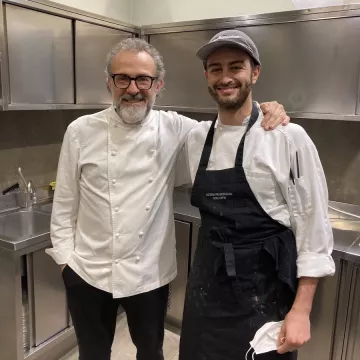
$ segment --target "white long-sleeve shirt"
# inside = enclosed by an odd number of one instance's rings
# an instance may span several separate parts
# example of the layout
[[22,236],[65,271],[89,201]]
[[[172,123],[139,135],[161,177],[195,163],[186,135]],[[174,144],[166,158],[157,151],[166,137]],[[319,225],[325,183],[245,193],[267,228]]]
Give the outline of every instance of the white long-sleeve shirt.
[[[264,115],[260,112],[258,120],[251,129],[246,138],[243,159],[243,165],[248,182],[256,198],[265,211],[274,219],[293,230],[296,240],[298,254],[297,263],[298,277],[321,277],[335,274],[335,265],[331,255],[333,248],[333,235],[328,214],[328,190],[322,166],[315,146],[302,127],[291,123],[287,126],[279,126],[273,131],[264,131],[260,124]],[[219,170],[234,167],[237,148],[245,131],[249,118],[240,126],[225,126],[218,120],[214,136],[212,150],[207,170]],[[187,138],[184,151],[179,159],[177,173],[178,181],[185,183],[190,178],[194,182],[203,148],[209,127],[207,122],[207,126],[197,127],[190,132]],[[289,178],[290,168],[294,176],[294,182]]]
[[122,122],[112,107],[101,112],[79,118],[69,125],[64,138],[59,160],[51,223],[51,237],[53,248],[47,251],[58,264],[67,264],[81,277],[92,286],[111,293],[116,297],[125,297],[152,290],[171,282],[176,276],[176,257],[173,212],[173,193],[175,177],[175,164],[189,131],[196,126],[209,126],[205,123],[200,123],[172,112],[152,111],[141,125],[127,125]]

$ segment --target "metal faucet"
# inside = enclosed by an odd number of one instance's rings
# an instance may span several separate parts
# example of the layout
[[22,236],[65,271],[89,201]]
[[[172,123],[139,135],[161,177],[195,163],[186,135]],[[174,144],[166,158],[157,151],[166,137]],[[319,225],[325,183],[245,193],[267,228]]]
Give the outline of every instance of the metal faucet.
[[26,210],[32,210],[32,205],[37,201],[36,197],[36,193],[35,188],[32,181],[31,180],[27,181],[26,180],[23,175],[22,172],[21,168],[19,166],[18,171],[18,172],[24,184],[25,198],[25,204]]

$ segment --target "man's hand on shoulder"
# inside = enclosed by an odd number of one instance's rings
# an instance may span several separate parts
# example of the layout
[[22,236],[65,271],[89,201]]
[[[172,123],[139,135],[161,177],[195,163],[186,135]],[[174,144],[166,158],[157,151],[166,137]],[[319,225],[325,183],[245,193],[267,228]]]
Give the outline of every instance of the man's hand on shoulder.
[[262,125],[265,130],[271,130],[275,129],[278,125],[282,124],[284,126],[288,125],[290,121],[290,119],[287,115],[285,111],[284,106],[275,101],[271,102],[268,102],[260,104],[261,109],[264,114],[264,118],[262,122]]

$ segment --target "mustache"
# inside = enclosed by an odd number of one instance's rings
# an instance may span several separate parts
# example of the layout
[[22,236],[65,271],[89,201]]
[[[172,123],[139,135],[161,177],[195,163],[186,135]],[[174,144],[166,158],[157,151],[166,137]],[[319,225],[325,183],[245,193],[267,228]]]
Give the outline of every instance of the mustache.
[[229,83],[224,83],[220,82],[214,85],[215,90],[216,89],[229,88],[241,88],[242,86],[242,84],[238,81],[233,81]]
[[120,101],[123,100],[134,100],[138,101],[145,100],[145,96],[144,96],[140,93],[138,93],[134,95],[130,94],[124,94],[124,95],[120,97]]

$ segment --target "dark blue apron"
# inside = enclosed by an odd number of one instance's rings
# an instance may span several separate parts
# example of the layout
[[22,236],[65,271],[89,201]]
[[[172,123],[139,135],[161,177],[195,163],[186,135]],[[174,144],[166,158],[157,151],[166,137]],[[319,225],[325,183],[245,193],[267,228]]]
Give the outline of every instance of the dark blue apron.
[[[259,204],[247,181],[242,163],[246,135],[258,118],[259,110],[254,102],[250,120],[246,131],[238,147],[234,168],[219,170],[207,170],[213,142],[215,124],[214,120],[208,133],[192,191],[191,201],[192,205],[199,208],[201,216],[201,226],[198,243],[187,287],[180,345],[180,360],[243,360],[257,330],[267,322],[283,320],[293,304],[297,288],[296,269],[297,252],[295,238],[292,231],[270,217]],[[255,357],[264,360],[276,359],[289,360],[296,359],[296,352],[280,355],[274,351]]]

